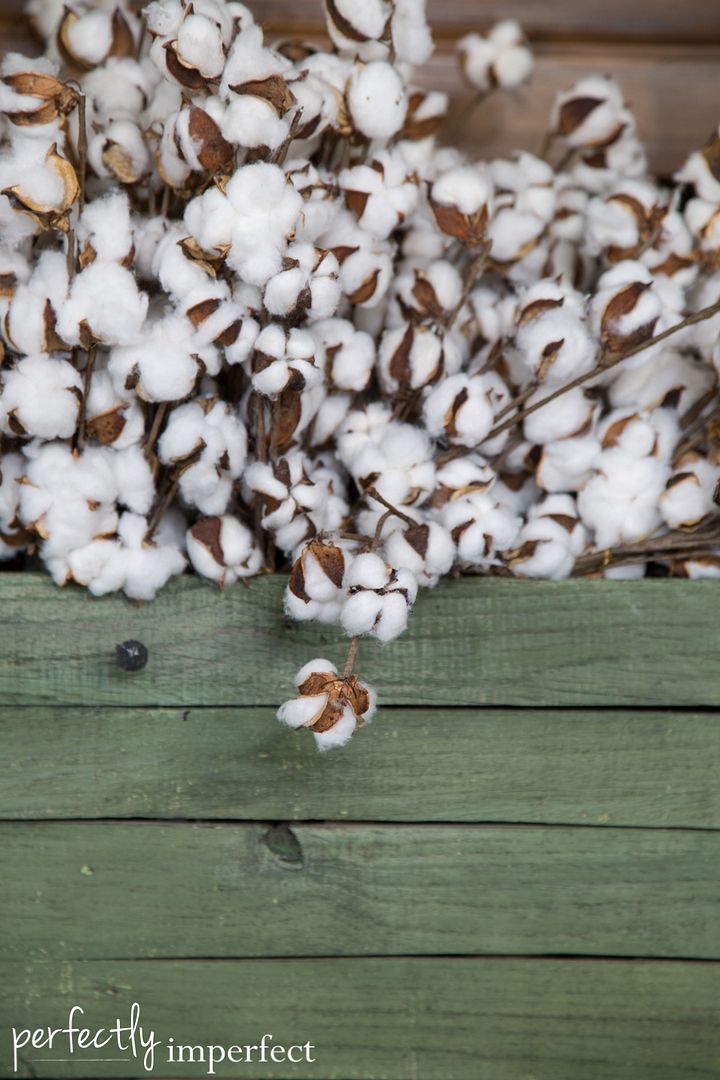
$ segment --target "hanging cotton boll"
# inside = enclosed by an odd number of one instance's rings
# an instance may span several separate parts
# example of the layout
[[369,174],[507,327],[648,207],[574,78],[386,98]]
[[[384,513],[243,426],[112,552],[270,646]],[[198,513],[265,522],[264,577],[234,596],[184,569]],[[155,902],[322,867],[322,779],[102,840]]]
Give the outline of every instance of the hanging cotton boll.
[[88,163],[96,175],[102,179],[112,180],[125,184],[134,184],[143,178],[151,168],[150,154],[142,132],[135,121],[120,119],[109,122],[100,132],[89,139],[87,151]]
[[534,65],[533,57],[520,26],[515,20],[508,19],[495,24],[486,36],[475,33],[468,34],[459,40],[457,44],[462,72],[469,83],[478,90],[485,92],[499,87],[505,89],[515,88],[529,79]]
[[138,290],[133,274],[123,267],[111,262],[97,261],[90,264],[73,278],[67,301],[59,310],[56,325],[60,336],[71,345],[82,344],[85,348],[92,341],[108,345],[129,345],[138,341],[148,309],[148,296]]
[[595,294],[590,305],[591,320],[594,331],[598,336],[604,349],[609,352],[621,352],[635,347],[652,337],[662,313],[662,307],[658,296],[653,287],[653,278],[651,272],[639,262],[625,259],[603,274],[598,280]]
[[720,465],[717,461],[713,462],[694,452],[689,452],[679,460],[660,498],[660,512],[664,521],[670,529],[688,528],[698,524],[709,515],[718,513],[718,507],[714,500],[714,495],[720,476]]
[[317,748],[322,751],[345,744],[357,728],[370,721],[375,711],[375,693],[371,688],[360,682],[356,675],[339,676],[336,667],[325,659],[316,659],[307,664],[298,672],[295,681],[300,696],[284,703],[277,712],[277,718],[283,723],[293,728],[307,727],[313,732]]
[[462,294],[462,278],[456,267],[448,261],[439,259],[430,263],[424,270],[414,269],[398,275],[393,284],[393,290],[397,303],[397,323],[407,319],[418,321],[425,319],[442,320],[456,309]]
[[511,548],[516,540],[523,521],[520,517],[502,506],[493,495],[479,491],[471,491],[447,502],[439,512],[440,521],[449,532],[457,546],[458,563],[486,568],[496,564],[498,559],[498,552]]
[[381,150],[368,162],[342,170],[339,175],[338,181],[348,207],[356,216],[363,229],[379,239],[386,239],[415,209],[418,199],[418,188],[417,179],[409,170],[401,152],[397,150]]
[[431,325],[415,325],[408,323],[384,332],[378,350],[378,371],[383,389],[387,394],[396,394],[402,390],[417,390],[435,384],[447,370],[449,375],[457,372],[462,362],[462,357],[449,335]]
[[[523,432],[526,438],[531,444],[540,445],[574,436],[578,436],[588,432],[598,411],[598,406],[586,393],[582,387],[576,387],[543,406],[523,419]],[[531,407],[545,398],[547,392],[541,387],[528,398],[525,407]]]
[[302,546],[295,554],[284,600],[285,613],[292,618],[301,621],[314,619],[323,622],[338,622],[345,593],[345,578],[352,559],[349,543],[316,539]]
[[147,321],[144,326],[142,339],[138,344],[115,347],[110,354],[108,369],[118,394],[134,391],[140,399],[148,402],[179,401],[190,395],[204,367],[193,352],[193,328],[189,320],[173,313],[161,318]]
[[596,197],[590,201],[587,212],[588,238],[589,249],[596,254],[603,254],[610,263],[633,258],[653,243],[660,234],[664,217],[667,211],[666,198],[656,185],[644,181],[625,179],[617,183],[605,198]]
[[348,635],[367,634],[385,643],[400,635],[406,627],[409,609],[415,601],[418,587],[414,575],[408,570],[401,568],[395,569],[374,552],[356,555],[347,574],[346,583],[348,595],[342,607],[340,621],[342,627]]
[[142,440],[145,430],[145,418],[139,403],[133,394],[127,392],[124,396],[118,395],[108,371],[96,367],[93,371],[86,406],[86,432],[88,439],[107,445],[111,445],[116,449],[120,450],[138,443]]
[[354,460],[368,447],[379,445],[386,434],[388,426],[392,419],[392,409],[382,401],[374,401],[350,411],[339,432],[337,444],[337,455],[340,461],[346,468],[350,469]]
[[390,22],[394,6],[385,0],[367,0],[361,6],[349,0],[326,0],[325,11],[328,32],[335,46],[340,51],[366,59],[386,55]]
[[376,442],[368,442],[351,461],[341,455],[341,459],[351,473],[358,487],[362,490],[372,487],[394,506],[420,506],[427,500],[435,486],[435,467],[430,440],[422,430],[412,425],[392,421],[385,426],[381,438]]
[[448,530],[434,520],[411,526],[395,527],[384,541],[383,549],[385,558],[393,567],[410,570],[420,586],[432,587],[451,570],[455,557],[455,544]]
[[333,388],[338,390],[360,392],[367,388],[374,368],[376,348],[373,338],[363,331],[356,330],[353,324],[348,319],[330,318],[314,322],[311,328],[311,332],[320,345],[320,352],[324,359],[324,372],[326,382]]
[[669,466],[655,456],[637,457],[616,446],[602,452],[597,461],[595,475],[589,479],[578,496],[578,510],[585,526],[594,532],[595,545],[602,548],[627,543],[651,535],[661,525],[661,516],[658,508],[659,500],[670,474]]
[[697,357],[670,348],[634,367],[621,367],[619,373],[610,386],[608,392],[610,404],[615,408],[635,407],[649,411],[661,406],[676,408],[680,416],[700,400],[714,383],[713,372]]
[[601,451],[600,441],[596,433],[591,431],[543,443],[535,468],[535,481],[540,489],[547,492],[576,492],[582,489],[594,470],[600,457]]
[[519,323],[515,337],[515,343],[522,362],[533,377],[550,385],[560,385],[591,370],[595,366],[597,346],[572,295],[554,295],[549,285],[542,290],[543,295],[538,295],[542,282],[533,293],[527,293],[523,299],[519,314]]
[[[495,380],[490,373],[471,376],[459,373],[442,380],[428,391],[423,404],[423,418],[426,429],[434,438],[445,438],[451,445],[476,446],[483,442],[492,428],[496,412],[501,406],[502,398],[498,396]],[[505,398],[509,397],[506,391]]]
[[346,98],[349,113],[356,131],[367,139],[387,142],[401,130],[405,120],[408,104],[407,92],[399,73],[391,64],[383,61],[374,61],[355,67],[347,89]]
[[556,96],[551,115],[551,130],[562,136],[571,148],[602,148],[616,140],[623,128],[624,99],[621,89],[612,78],[602,75],[591,75],[578,80],[571,89],[560,93]]
[[464,246],[475,247],[485,243],[487,226],[493,206],[493,188],[491,176],[483,166],[464,165],[448,169],[432,185],[429,192],[429,204],[438,227],[443,233],[459,240]]
[[251,362],[253,388],[262,395],[271,398],[276,398],[287,389],[297,392],[320,384],[322,380],[322,369],[315,364],[316,342],[310,332],[294,328],[288,332],[278,324],[270,324],[261,331],[256,340]]
[[234,516],[225,516],[202,518],[189,529],[186,535],[187,554],[194,569],[204,577],[217,582],[220,588],[255,575],[262,567],[262,554],[250,529]]
[[82,380],[73,366],[62,358],[43,355],[25,356],[16,366],[2,375],[2,392],[0,396],[0,426],[5,434],[35,437],[46,439],[68,438],[75,432],[82,395]]
[[715,164],[720,146],[720,127],[702,150],[691,153],[680,170],[673,176],[676,182],[694,185],[695,191],[700,198],[716,205],[720,202],[720,181]]
[[129,203],[126,193],[116,191],[86,204],[77,226],[77,241],[81,268],[97,260],[115,262],[127,267],[133,259],[133,232],[130,217]]

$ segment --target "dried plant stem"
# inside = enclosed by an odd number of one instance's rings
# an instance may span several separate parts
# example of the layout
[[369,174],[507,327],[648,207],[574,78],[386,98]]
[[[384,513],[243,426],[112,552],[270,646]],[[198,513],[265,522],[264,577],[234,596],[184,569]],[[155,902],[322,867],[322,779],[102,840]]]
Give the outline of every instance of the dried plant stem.
[[359,635],[354,635],[351,640],[342,673],[342,678],[348,678],[352,675],[354,666],[359,648],[360,640]]
[[66,234],[66,266],[69,283],[73,281],[76,269],[76,237],[74,228],[70,227]]
[[[565,384],[532,405],[521,409],[507,420],[494,427],[486,438],[491,439],[511,428],[526,417],[575,388],[587,382],[633,356],[652,347],[683,329],[712,317],[720,312],[720,299],[718,301],[688,316],[684,319],[649,339],[621,353],[607,354],[602,361],[589,371]],[[519,402],[517,398],[507,407],[515,408]]]
[[176,496],[179,484],[179,475],[176,473],[169,473],[164,490],[159,491],[155,501],[155,505],[151,512],[145,537],[145,542],[149,543],[153,540],[154,534],[162,519],[165,513],[172,503]]
[[448,316],[445,323],[447,329],[452,328],[469,297],[472,290],[485,267],[491,245],[487,243],[481,247],[468,265],[464,275],[462,292],[459,300],[452,312]]
[[77,151],[78,161],[77,175],[79,187],[78,206],[78,215],[82,214],[85,202],[86,174],[87,148],[86,107],[86,97],[80,90],[77,107],[78,129]]
[[80,449],[85,444],[87,437],[87,404],[96,357],[97,346],[93,343],[89,348],[87,352],[85,367],[83,373],[83,389],[78,418],[77,433],[77,445]]
[[623,545],[588,553],[577,560],[573,572],[573,576],[583,576],[594,573],[609,566],[626,565],[636,563],[643,563],[659,558],[690,558],[701,554],[720,545],[720,521],[715,520],[688,530],[673,530],[659,537],[645,538]]
[[397,508],[383,497],[374,487],[370,486],[365,490],[365,495],[380,503],[388,512],[386,516],[395,516],[402,520],[411,527],[417,525],[417,521]]
[[153,453],[155,445],[160,433],[169,405],[167,400],[158,404],[155,411],[150,429],[146,438],[144,446],[145,457],[149,459]]

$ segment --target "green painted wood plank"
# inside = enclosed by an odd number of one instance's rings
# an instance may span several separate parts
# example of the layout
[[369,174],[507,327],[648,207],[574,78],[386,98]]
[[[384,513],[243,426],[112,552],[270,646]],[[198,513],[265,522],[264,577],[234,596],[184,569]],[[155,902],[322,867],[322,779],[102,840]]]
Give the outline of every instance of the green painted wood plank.
[[[434,705],[638,705],[720,706],[720,623],[716,617],[718,590],[715,582],[660,581],[547,583],[468,578],[450,582],[421,596],[407,634],[385,648],[370,642],[362,645],[359,670],[376,685],[383,703]],[[282,578],[256,579],[247,590],[237,585],[224,595],[191,576],[176,581],[153,602],[142,607],[114,597],[96,599],[73,587],[61,594],[45,576],[8,574],[0,577],[0,597],[6,630],[0,661],[0,699],[6,703],[37,704],[275,705],[288,696],[294,673],[308,659],[321,654],[339,662],[346,648],[335,627],[286,623],[281,612]],[[149,646],[150,662],[143,672],[130,675],[118,669],[113,655],[116,642],[133,637]]]
[[272,709],[147,709],[60,707],[8,708],[2,712],[3,781],[0,785],[0,818],[119,817],[288,820],[319,819],[522,822],[611,825],[720,827],[720,717],[710,713],[593,710],[387,709],[342,752],[319,754],[307,733],[290,732],[276,721]]
[[[208,1066],[167,1064],[167,1039],[186,1044],[214,1045],[255,1044],[266,1031],[280,1044],[313,1042],[316,1063],[294,1066],[291,1076],[308,1080],[711,1080],[718,1077],[720,964],[455,958],[204,962],[150,961],[29,964],[6,964],[0,984],[1,1076],[10,1076],[10,1027],[64,1026],[70,1006],[80,1004],[91,1029],[127,1018],[132,1002],[140,1003],[142,1021],[161,1041],[153,1077],[205,1077]],[[121,1062],[82,1066],[80,1053],[71,1064],[42,1064],[41,1057],[60,1056],[37,1050],[21,1075],[43,1078],[144,1076],[141,1066]],[[237,1078],[288,1078],[287,1065],[218,1065],[216,1075]]]
[[3,882],[3,934],[0,951],[6,958],[209,957],[421,954],[575,954],[720,958],[720,834],[714,832],[517,826],[305,825],[268,830],[264,825],[212,824],[100,823],[21,823],[0,825],[0,878]]

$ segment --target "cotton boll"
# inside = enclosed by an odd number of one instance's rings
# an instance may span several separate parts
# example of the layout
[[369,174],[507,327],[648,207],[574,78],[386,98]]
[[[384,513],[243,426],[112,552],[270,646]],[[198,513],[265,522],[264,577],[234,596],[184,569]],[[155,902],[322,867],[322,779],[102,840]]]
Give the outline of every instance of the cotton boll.
[[134,184],[146,175],[151,165],[150,155],[140,127],[132,120],[117,119],[104,126],[103,130],[88,140],[87,159],[92,169],[99,178]]
[[110,354],[108,368],[117,392],[121,394],[133,389],[141,400],[152,402],[184,400],[191,392],[201,372],[198,361],[192,352],[192,324],[187,320],[172,314],[146,324],[141,344],[115,347]]
[[78,245],[83,263],[87,263],[96,260],[117,262],[125,265],[132,255],[133,239],[128,198],[125,192],[113,192],[100,199],[93,200],[85,206],[78,225],[77,236]]
[[529,78],[533,67],[533,57],[528,47],[521,28],[517,22],[509,19],[497,23],[486,37],[476,33],[466,35],[458,41],[457,46],[460,56],[461,70],[470,84],[481,91],[486,92],[496,87],[511,88],[519,86]]
[[[582,387],[578,387],[549,402],[523,420],[523,432],[528,441],[537,445],[542,445],[556,440],[578,435],[592,423],[596,408],[592,400],[588,398]],[[541,388],[528,398],[525,407],[531,407],[546,396],[546,391]]]
[[430,206],[438,226],[442,232],[459,240],[467,246],[477,246],[484,242],[488,220],[492,211],[493,189],[492,180],[488,173],[480,166],[463,165],[448,169],[432,185],[429,196]]
[[523,363],[534,377],[543,381],[549,386],[560,385],[590,371],[595,366],[596,344],[582,318],[563,300],[545,307],[539,306],[537,312],[527,315],[518,327],[515,340],[519,355]]
[[576,492],[583,488],[596,466],[601,454],[601,444],[596,434],[592,431],[585,433],[546,442],[542,447],[542,451],[536,465],[535,480],[541,490],[549,492]]
[[675,175],[674,179],[681,183],[693,184],[699,197],[712,203],[716,204],[720,203],[720,183],[713,165],[714,159],[713,153],[720,144],[720,136],[717,131],[704,150],[692,152],[682,167]]
[[284,601],[285,611],[291,618],[302,621],[314,619],[324,622],[337,622],[344,597],[346,575],[352,558],[350,546],[345,542],[322,541],[318,539],[302,546],[295,554]]
[[514,572],[526,577],[559,580],[569,577],[575,562],[575,555],[570,546],[568,530],[562,523],[549,516],[538,516],[524,525],[519,534],[516,549],[507,555],[507,562]]
[[186,540],[187,553],[193,567],[201,575],[217,582],[221,588],[257,573],[262,565],[262,553],[256,544],[252,531],[234,516],[226,516],[200,519],[187,533]]
[[311,328],[313,335],[320,344],[325,363],[325,376],[332,386],[340,390],[360,392],[366,388],[372,375],[375,359],[375,344],[372,337],[365,332],[356,330],[349,320],[337,318],[331,318],[315,322]]
[[652,337],[662,312],[662,305],[653,287],[653,278],[649,270],[638,261],[624,260],[600,276],[590,308],[593,328],[607,350],[620,351],[632,348]]
[[122,396],[116,393],[108,371],[96,368],[92,374],[86,408],[86,425],[87,437],[120,450],[137,443],[143,438],[145,429],[145,418],[139,403],[133,395],[129,394]]
[[650,410],[663,405],[674,406],[681,415],[694,404],[709,390],[713,380],[712,373],[707,366],[696,358],[668,348],[660,354],[632,367],[621,366],[617,376],[609,387],[609,401],[614,408],[630,407],[634,405],[643,410]]
[[93,340],[108,345],[127,345],[137,341],[148,310],[148,296],[138,290],[134,277],[130,271],[114,263],[97,260],[76,275],[71,285],[68,299],[58,312],[57,329],[62,338],[72,345],[80,345],[88,332]]
[[386,141],[399,132],[403,125],[407,110],[407,93],[399,74],[390,64],[382,61],[374,61],[356,68],[350,80],[347,92],[347,104],[355,128],[368,139]]
[[394,528],[384,542],[383,548],[385,557],[392,566],[409,570],[415,577],[420,586],[434,586],[438,580],[449,572],[454,562],[456,550],[452,537],[447,529],[435,521],[429,521],[413,526]]
[[75,368],[64,359],[41,355],[25,357],[2,377],[3,386],[0,398],[0,425],[6,434],[25,435],[47,439],[68,438],[75,432],[82,395],[82,380]]
[[374,487],[383,497],[394,505],[422,505],[432,491],[435,481],[435,469],[430,443],[426,435],[419,429],[407,424],[394,422],[388,424],[379,441],[367,443],[352,461],[344,460],[360,489],[366,488],[370,478]]
[[618,446],[603,451],[598,460],[596,474],[588,480],[578,497],[578,509],[585,525],[594,532],[596,545],[603,548],[630,542],[652,534],[661,523],[658,503],[669,475],[669,467],[656,457],[636,458]]
[[660,226],[666,210],[665,200],[656,186],[647,182],[629,179],[625,179],[615,185],[611,193],[604,198],[596,197],[589,202],[587,214],[589,251],[596,254],[604,252],[608,260],[614,262],[621,258],[631,258],[639,248],[648,246],[660,232]]
[[385,0],[367,0],[361,6],[349,0],[333,0],[332,4],[326,4],[326,20],[328,32],[336,47],[344,52],[353,53],[365,59],[383,55],[388,51],[382,43],[386,38],[387,27],[394,8]]
[[341,626],[349,635],[368,634],[383,642],[391,640],[399,635],[406,627],[409,607],[413,604],[417,594],[417,584],[412,573],[404,569],[394,569],[373,553],[369,553],[355,558],[348,574],[347,581],[348,596],[343,605],[340,617]]
[[396,57],[400,62],[416,66],[424,64],[429,58],[433,50],[432,35],[426,19],[425,0],[394,0],[391,27],[392,40]]
[[445,437],[453,445],[476,446],[484,440],[492,428],[495,414],[495,397],[493,393],[491,380],[482,375],[470,377],[463,374],[457,374],[444,379],[429,391],[423,403],[423,417],[426,429],[436,438]]
[[117,502],[136,514],[147,514],[151,509],[155,496],[155,486],[151,467],[141,447],[134,445],[123,449],[107,448],[105,452],[114,476],[117,494]]
[[300,696],[283,704],[277,712],[277,719],[293,728],[308,727],[313,732],[318,749],[323,750],[345,743],[356,729],[371,720],[375,710],[375,692],[353,675],[345,677],[339,676],[335,666],[324,660],[314,660],[304,666],[297,675],[295,681]]
[[461,358],[451,340],[431,326],[417,326],[409,323],[384,332],[378,351],[378,370],[384,390],[388,393],[396,393],[401,389],[417,390],[435,383],[445,370],[456,371],[460,366]]
[[616,139],[622,129],[623,97],[620,88],[614,80],[606,76],[592,75],[579,80],[570,90],[557,95],[553,108],[551,120],[552,129],[562,136],[570,147],[603,147]]
[[154,541],[147,542],[148,523],[145,518],[135,514],[126,513],[121,517],[118,527],[118,538],[125,550],[126,569],[123,590],[130,598],[138,600],[151,600],[170,578],[182,572],[186,564],[185,558],[178,546],[172,543],[163,543],[159,529]]
[[714,493],[720,477],[720,466],[696,454],[690,453],[679,462],[673,474],[667,482],[665,490],[660,497],[660,512],[664,521],[670,529],[688,528],[698,524],[707,516],[717,512],[717,506],[714,500]]
[[223,137],[231,143],[248,148],[266,147],[271,150],[275,150],[282,145],[289,132],[289,123],[278,115],[271,103],[252,95],[235,95],[229,100],[222,119],[221,128]]
[[447,502],[440,511],[440,521],[449,530],[457,548],[459,563],[487,567],[496,563],[498,552],[511,548],[516,541],[522,522],[521,518],[505,508],[490,494],[480,491],[470,492]]
[[598,434],[601,439],[603,448],[619,447],[627,453],[637,457],[653,455],[663,460],[668,460],[679,438],[680,432],[678,421],[670,409],[658,409],[646,414],[629,408],[622,410],[614,410],[605,417],[598,430]]

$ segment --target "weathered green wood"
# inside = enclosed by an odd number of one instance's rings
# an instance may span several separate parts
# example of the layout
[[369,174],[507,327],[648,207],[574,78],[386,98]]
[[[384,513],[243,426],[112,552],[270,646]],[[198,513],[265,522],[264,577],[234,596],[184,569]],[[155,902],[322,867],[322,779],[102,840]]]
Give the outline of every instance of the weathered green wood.
[[[408,632],[390,646],[363,643],[358,669],[377,687],[383,704],[436,705],[638,705],[720,706],[720,623],[716,617],[718,590],[716,582],[661,581],[548,583],[465,578],[422,594]],[[247,590],[238,585],[222,595],[202,581],[188,577],[176,581],[152,603],[141,607],[116,597],[96,599],[73,587],[60,596],[51,581],[42,575],[7,575],[0,578],[0,595],[6,632],[0,657],[0,701],[24,704],[277,704],[291,693],[293,676],[300,665],[318,654],[340,662],[347,646],[334,627],[285,623],[281,610],[283,578],[256,579]],[[133,637],[149,646],[150,662],[143,672],[129,675],[115,665],[115,643]]]
[[[142,1022],[162,1041],[153,1077],[205,1077],[208,1066],[167,1064],[167,1042],[207,1045],[256,1044],[266,1031],[283,1044],[313,1042],[316,1063],[293,1066],[292,1077],[320,1080],[704,1080],[716,1080],[720,1055],[719,1009],[720,965],[674,962],[578,961],[458,958],[203,962],[152,961],[31,964],[6,964],[0,986],[3,1076],[9,1076],[9,1026],[66,1025],[68,1009],[76,1003],[85,1009],[85,1022],[93,1029],[127,1018],[132,1002],[140,1002]],[[22,1075],[44,1078],[144,1076],[141,1065],[118,1063],[82,1065],[79,1053],[72,1064],[41,1062],[52,1054],[47,1050],[26,1052]],[[218,1065],[216,1076],[241,1078],[288,1078],[288,1066],[268,1064]]]
[[520,822],[615,825],[719,827],[720,821],[720,717],[715,714],[639,711],[383,709],[374,723],[343,752],[319,754],[306,732],[294,733],[278,724],[271,709],[145,709],[64,707],[10,707],[2,715],[3,778],[0,787],[0,818],[69,818],[120,817],[289,820],[328,819]]
[[302,825],[269,830],[265,825],[212,825],[125,823],[26,823],[0,826],[0,878],[3,882],[3,934],[0,951],[6,958],[207,957],[423,954],[570,954],[720,958],[720,833],[699,831],[479,826]]

